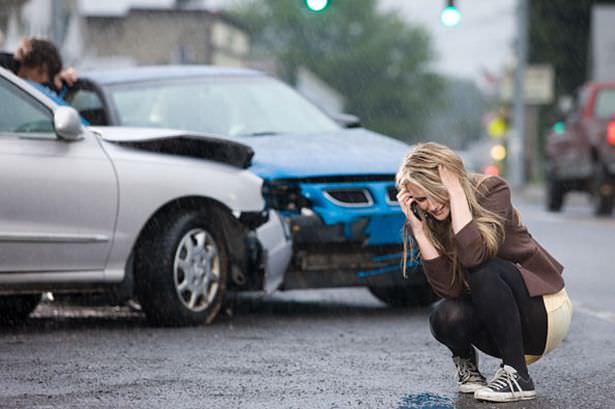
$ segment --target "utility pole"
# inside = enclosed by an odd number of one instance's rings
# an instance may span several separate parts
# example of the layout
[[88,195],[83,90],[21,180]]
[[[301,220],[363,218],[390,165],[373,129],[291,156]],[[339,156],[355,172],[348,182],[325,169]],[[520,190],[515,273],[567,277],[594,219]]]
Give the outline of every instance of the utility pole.
[[60,49],[62,42],[64,38],[64,15],[65,11],[64,4],[64,0],[53,0],[50,5],[51,9],[50,18],[50,40]]
[[527,42],[528,0],[518,0],[517,21],[516,61],[516,65],[513,96],[513,128],[509,136],[509,145],[508,168],[511,185],[515,187],[522,187],[525,182],[525,91],[525,79],[527,52]]

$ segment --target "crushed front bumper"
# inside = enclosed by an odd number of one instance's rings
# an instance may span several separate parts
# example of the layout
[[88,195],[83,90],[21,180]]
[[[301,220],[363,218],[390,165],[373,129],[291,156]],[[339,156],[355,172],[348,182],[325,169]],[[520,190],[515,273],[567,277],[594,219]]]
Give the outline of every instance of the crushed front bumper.
[[425,280],[420,263],[416,259],[416,254],[408,254],[407,278],[403,277],[402,268],[403,256],[401,242],[376,245],[369,245],[369,227],[374,221],[362,217],[350,224],[326,225],[315,215],[290,217],[286,220],[293,237],[293,256],[282,289],[317,288],[352,286],[378,286],[423,284]]

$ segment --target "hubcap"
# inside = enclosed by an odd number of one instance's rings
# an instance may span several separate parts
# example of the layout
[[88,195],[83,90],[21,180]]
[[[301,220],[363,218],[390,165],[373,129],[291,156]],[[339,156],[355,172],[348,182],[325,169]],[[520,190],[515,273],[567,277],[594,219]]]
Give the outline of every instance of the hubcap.
[[214,299],[219,290],[220,280],[220,259],[217,245],[212,235],[205,230],[200,228],[189,231],[180,241],[175,257],[174,266],[174,280],[177,293],[183,304],[192,311],[198,312],[207,308]]

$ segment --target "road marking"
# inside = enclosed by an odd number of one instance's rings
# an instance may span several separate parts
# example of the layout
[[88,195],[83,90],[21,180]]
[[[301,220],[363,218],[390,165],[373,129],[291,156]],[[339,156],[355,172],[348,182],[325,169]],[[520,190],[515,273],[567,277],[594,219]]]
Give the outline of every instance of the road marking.
[[591,316],[597,318],[610,322],[615,323],[615,312],[597,310],[593,308],[587,306],[581,303],[582,304],[573,303],[574,310]]

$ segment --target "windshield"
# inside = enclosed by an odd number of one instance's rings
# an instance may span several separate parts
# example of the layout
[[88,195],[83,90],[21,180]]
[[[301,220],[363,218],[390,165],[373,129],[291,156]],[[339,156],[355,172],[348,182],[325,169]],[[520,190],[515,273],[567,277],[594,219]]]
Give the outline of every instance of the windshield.
[[333,131],[340,128],[334,121],[288,86],[276,80],[267,77],[233,78],[192,78],[188,80],[122,85],[117,85],[110,89],[111,97],[118,114],[120,125],[127,126],[161,127],[232,136],[245,135],[258,135],[284,133],[309,133]]
[[594,112],[596,117],[601,118],[609,118],[615,114],[615,89],[611,88],[605,88],[600,91],[597,95]]

